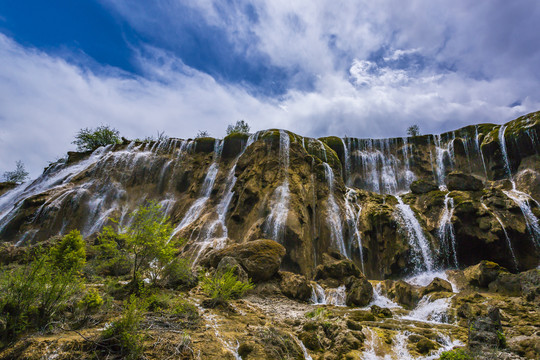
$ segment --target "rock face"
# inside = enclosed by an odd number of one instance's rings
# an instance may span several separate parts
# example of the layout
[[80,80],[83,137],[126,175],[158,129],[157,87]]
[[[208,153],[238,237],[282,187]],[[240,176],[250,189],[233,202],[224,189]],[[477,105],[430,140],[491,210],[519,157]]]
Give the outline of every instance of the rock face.
[[298,300],[303,301],[309,301],[311,297],[312,290],[308,280],[304,276],[288,272],[280,272],[279,274],[281,278],[280,284],[280,288],[283,294],[289,298]]
[[201,263],[208,266],[217,267],[226,258],[231,258],[237,261],[243,268],[251,279],[255,282],[259,282],[267,280],[273,277],[278,271],[285,253],[285,248],[281,245],[271,240],[266,240],[262,239],[240,244],[235,244],[224,249],[215,251],[208,254],[206,258]]
[[452,285],[447,281],[436,277],[432,282],[421,290],[421,296],[424,296],[430,293],[437,292],[453,292]]
[[394,282],[388,281],[386,283],[388,297],[406,308],[411,309],[417,305],[420,298],[419,290],[413,286],[402,280],[399,280]]
[[501,273],[508,272],[504,268],[493,262],[487,261],[483,261],[478,264],[465,269],[464,274],[467,279],[471,285],[487,288],[489,284],[497,279]]
[[[313,278],[326,253],[339,252],[371,279],[395,278],[426,268],[427,260],[434,267],[467,267],[484,260],[493,261],[513,272],[536,268],[540,258],[538,248],[540,208],[534,200],[540,199],[540,164],[538,160],[540,112],[523,116],[504,125],[481,124],[442,134],[390,139],[364,139],[329,137],[314,139],[274,129],[250,135],[236,134],[222,139],[204,138],[183,140],[172,138],[158,142],[129,142],[84,153],[70,153],[67,160],[53,164],[35,181],[10,190],[0,190],[0,241],[23,245],[38,243],[77,228],[91,241],[105,225],[124,226],[143,198],[160,202],[175,228],[175,236],[189,239],[183,251],[198,261],[208,252],[233,244],[249,243],[258,239],[271,239],[286,249],[279,268]],[[417,245],[418,237],[422,242],[422,250]],[[337,266],[332,271],[347,271]]]

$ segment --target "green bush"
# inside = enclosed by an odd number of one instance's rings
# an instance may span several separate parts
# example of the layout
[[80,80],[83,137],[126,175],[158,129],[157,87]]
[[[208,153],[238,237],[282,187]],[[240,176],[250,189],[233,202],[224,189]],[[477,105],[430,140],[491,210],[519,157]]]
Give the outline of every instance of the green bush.
[[172,289],[188,290],[196,286],[198,282],[197,276],[193,273],[191,269],[191,265],[188,259],[182,258],[176,258],[165,266],[163,273],[163,279],[165,287]]
[[248,134],[250,130],[250,125],[249,127],[248,123],[243,120],[238,120],[235,125],[230,125],[228,126],[226,131],[227,135],[240,133],[238,134]]
[[173,303],[170,310],[171,313],[190,325],[194,325],[198,322],[200,318],[199,313],[197,307],[190,303],[184,300],[180,299],[176,299]]
[[246,291],[251,289],[255,286],[249,279],[248,282],[237,281],[237,276],[234,273],[237,267],[233,267],[226,272],[222,274],[217,273],[210,277],[206,276],[202,276],[201,283],[202,281],[202,289],[210,298],[225,301],[241,297]]
[[102,332],[102,340],[108,347],[112,349],[124,358],[129,359],[137,359],[142,355],[144,348],[143,343],[144,335],[141,331],[141,325],[147,306],[146,301],[132,295],[129,300],[124,303],[124,310],[121,317],[115,321],[106,329]]
[[440,358],[439,356],[439,360],[471,360],[474,358],[468,354],[465,350],[461,349],[455,349],[448,351],[442,352]]
[[113,228],[108,226],[103,229],[96,239],[96,245],[92,246],[92,250],[96,255],[96,270],[98,274],[106,276],[120,276],[128,274],[130,272],[132,265],[125,247],[126,240],[124,234],[118,234]]
[[50,250],[50,260],[53,266],[54,267],[61,271],[69,272],[81,270],[86,261],[86,254],[85,243],[79,231],[77,230],[73,230],[66,235],[54,246]]
[[87,313],[95,312],[97,310],[104,304],[104,300],[100,295],[97,289],[91,287],[85,294],[79,302],[79,306]]
[[80,130],[75,137],[75,140],[71,143],[77,145],[77,151],[92,151],[102,146],[121,143],[121,140],[119,136],[119,131],[107,125],[103,125],[93,129],[85,128]]
[[71,301],[81,287],[80,278],[72,271],[60,271],[52,266],[52,262],[48,260],[48,256],[43,255],[32,262],[9,271],[5,270],[0,273],[0,317],[7,325],[0,330],[0,337],[4,343],[14,340],[20,334],[26,331],[36,329],[43,329],[53,321],[59,319],[67,307],[71,305]]

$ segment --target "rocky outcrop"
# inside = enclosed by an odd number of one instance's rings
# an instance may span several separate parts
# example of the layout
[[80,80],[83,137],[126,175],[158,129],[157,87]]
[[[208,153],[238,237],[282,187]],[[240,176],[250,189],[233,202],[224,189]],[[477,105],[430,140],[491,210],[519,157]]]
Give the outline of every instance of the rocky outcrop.
[[488,261],[483,261],[478,264],[470,267],[464,270],[465,277],[471,285],[487,288],[489,284],[497,279],[501,273],[506,273],[507,271],[496,263]]
[[401,305],[408,309],[412,309],[417,305],[420,298],[419,290],[413,286],[402,280],[396,281],[386,281],[385,286],[387,289],[388,297],[396,302]]
[[256,240],[241,244],[235,244],[224,249],[211,252],[200,263],[206,266],[217,267],[223,258],[230,257],[237,261],[243,268],[254,282],[261,282],[271,278],[278,272],[282,260],[285,254],[285,250],[283,246],[271,240],[261,240]]
[[478,191],[483,189],[483,184],[481,180],[471,175],[465,174],[461,172],[455,171],[448,174],[447,183],[448,190],[453,191],[453,190],[466,191]]
[[369,304],[373,297],[373,288],[370,282],[362,275],[361,277],[357,277],[351,276],[346,280],[346,306],[354,306],[363,307]]
[[420,293],[421,297],[422,297],[428,294],[436,292],[453,292],[452,285],[447,281],[436,277],[430,284],[423,288],[422,289]]
[[292,299],[303,301],[309,301],[311,297],[312,289],[306,277],[302,275],[281,271],[283,272],[279,272],[280,278],[281,278],[280,285],[281,292],[286,296]]

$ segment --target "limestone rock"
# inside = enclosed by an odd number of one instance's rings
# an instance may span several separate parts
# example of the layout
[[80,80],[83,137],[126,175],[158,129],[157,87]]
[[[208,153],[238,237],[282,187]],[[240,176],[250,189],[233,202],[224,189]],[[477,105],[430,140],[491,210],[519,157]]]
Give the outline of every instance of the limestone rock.
[[280,278],[281,276],[280,288],[283,294],[289,298],[303,301],[307,301],[310,299],[312,290],[306,277],[302,275],[296,274],[289,272],[281,271],[283,272],[279,272]]
[[500,316],[500,312],[498,308],[489,308],[487,316],[478,317],[472,321],[469,327],[468,344],[472,350],[478,350],[486,348],[502,348],[506,346],[503,333],[502,332],[502,328]]
[[350,260],[346,259],[342,260],[338,260],[332,262],[328,261],[316,267],[314,280],[318,280],[333,279],[341,281],[341,284],[347,278],[351,276],[357,277],[361,275],[360,269]]
[[260,282],[265,281],[273,277],[278,271],[285,253],[285,248],[276,242],[271,240],[262,239],[239,244],[235,244],[224,249],[212,251],[200,262],[204,266],[217,267],[219,263],[224,257],[228,256],[233,258],[239,262],[245,270],[250,278],[255,282]]
[[450,191],[456,190],[467,191],[477,191],[482,190],[483,186],[483,182],[474,176],[462,173],[462,172],[455,171],[448,174],[447,182],[447,186]]
[[440,278],[436,277],[432,282],[421,290],[421,296],[423,296],[430,293],[437,292],[453,292],[452,287],[452,285],[447,281]]
[[479,264],[465,268],[464,273],[465,277],[470,284],[476,286],[487,288],[489,284],[497,278],[501,272],[508,272],[504,268],[500,266],[496,263],[490,261],[482,260]]
[[223,274],[233,268],[235,268],[234,273],[237,277],[238,280],[242,281],[246,281],[249,279],[248,275],[239,262],[234,258],[230,256],[224,256],[220,261],[217,267],[216,272],[219,274]]
[[411,183],[410,188],[412,193],[417,194],[424,194],[438,189],[437,185],[434,182],[423,179],[419,179]]
[[413,308],[418,304],[420,297],[419,291],[413,286],[402,280],[397,281],[392,283],[390,287],[387,286],[388,290],[388,296],[395,301],[401,305],[409,309]]
[[364,276],[358,277],[351,276],[347,279],[346,284],[346,302],[347,306],[357,306],[362,307],[368,305],[372,299],[373,295],[373,288],[371,284]]

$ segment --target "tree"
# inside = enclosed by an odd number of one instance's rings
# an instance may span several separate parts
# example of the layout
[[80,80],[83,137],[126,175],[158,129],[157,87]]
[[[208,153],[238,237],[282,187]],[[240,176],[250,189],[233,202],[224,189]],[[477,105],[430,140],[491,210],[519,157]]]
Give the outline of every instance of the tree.
[[196,136],[196,138],[203,138],[210,137],[210,135],[208,131],[204,130],[203,131],[199,130]]
[[25,170],[24,163],[20,160],[16,162],[16,166],[15,170],[11,171],[6,171],[3,175],[4,181],[14,183],[21,183],[25,181],[28,177],[29,173]]
[[420,129],[418,125],[416,124],[412,125],[407,128],[407,134],[412,137],[420,135]]
[[238,120],[235,125],[229,125],[226,130],[227,134],[228,135],[236,133],[241,134],[248,134],[250,130],[250,126],[243,120]]
[[121,140],[119,136],[119,131],[107,125],[103,125],[93,129],[85,128],[80,130],[75,137],[75,140],[71,143],[77,145],[77,151],[92,151],[102,146],[121,143]]
[[78,230],[73,230],[67,234],[51,249],[49,254],[51,262],[54,268],[64,272],[76,272],[82,269],[86,262],[86,256],[85,243],[82,236]]
[[132,279],[133,284],[137,284],[140,276],[147,272],[152,268],[149,275],[154,280],[160,276],[164,268],[174,257],[176,250],[175,248],[176,244],[169,240],[172,234],[172,227],[168,221],[168,217],[164,216],[160,205],[152,201],[140,206],[131,216],[130,226],[123,229],[126,237],[126,248],[133,258]]

